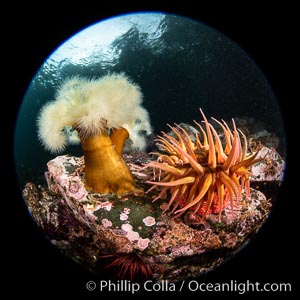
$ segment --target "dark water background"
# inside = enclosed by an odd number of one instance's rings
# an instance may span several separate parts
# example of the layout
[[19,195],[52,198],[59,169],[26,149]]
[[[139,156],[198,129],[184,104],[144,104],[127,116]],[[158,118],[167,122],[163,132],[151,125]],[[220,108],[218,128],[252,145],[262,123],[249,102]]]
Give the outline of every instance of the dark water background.
[[[43,149],[37,137],[36,118],[41,107],[47,102],[54,99],[56,89],[65,78],[75,75],[82,75],[88,77],[99,77],[110,72],[124,72],[135,82],[140,85],[144,96],[144,106],[149,112],[155,135],[166,128],[166,123],[178,123],[183,122],[192,124],[193,119],[200,120],[199,107],[203,109],[208,117],[213,116],[217,118],[230,119],[234,117],[249,116],[265,122],[269,130],[284,138],[284,133],[280,111],[277,101],[267,80],[261,71],[246,53],[236,44],[219,32],[201,23],[185,18],[173,15],[165,15],[162,19],[159,26],[159,35],[152,39],[148,33],[140,32],[138,26],[133,26],[124,34],[114,40],[111,45],[112,52],[119,53],[110,60],[101,59],[101,53],[94,53],[94,57],[90,57],[90,61],[74,64],[67,60],[61,61],[57,64],[51,64],[51,55],[45,63],[37,73],[28,89],[19,112],[15,135],[15,158],[17,175],[21,188],[29,181],[44,183],[44,173],[47,162],[55,156]],[[74,155],[81,155],[80,146],[68,146],[64,152]]]
[[[197,4],[193,5],[184,1],[172,1],[172,5],[168,4],[165,10],[188,15],[212,25],[223,31],[250,53],[270,80],[284,113],[289,155],[289,162],[284,183],[281,188],[280,199],[276,204],[269,219],[247,248],[239,253],[228,263],[200,278],[195,278],[199,282],[226,282],[230,280],[258,282],[291,282],[293,286],[293,293],[280,293],[283,297],[296,295],[298,286],[295,274],[299,254],[297,248],[292,246],[298,234],[297,228],[298,212],[294,207],[295,197],[294,172],[289,171],[297,166],[290,150],[297,149],[293,144],[296,118],[292,118],[293,112],[298,113],[293,102],[297,97],[292,88],[296,57],[294,51],[298,25],[298,10],[288,5],[273,3],[264,11],[261,4],[243,5],[240,10],[226,3],[228,9],[208,12]],[[3,246],[5,262],[3,272],[4,276],[3,289],[14,295],[24,294],[37,299],[45,295],[75,297],[101,297],[105,295],[97,289],[94,293],[86,290],[85,285],[87,281],[94,279],[97,283],[106,276],[96,277],[66,258],[57,248],[52,246],[30,218],[25,204],[16,186],[13,195],[8,191],[4,209],[5,215]],[[8,21],[3,29],[4,36],[9,35],[9,47],[3,47],[11,52],[9,66],[13,74],[8,78],[11,83],[9,100],[12,104],[13,111],[10,123],[14,128],[17,107],[34,73],[51,50],[76,31],[103,18],[137,9],[126,1],[117,5],[113,0],[108,8],[96,10],[89,14],[85,14],[76,6],[73,11],[67,13],[54,6],[50,12],[50,6],[37,7],[33,10],[14,9],[10,21],[18,25],[10,30]],[[264,77],[252,61],[241,49],[219,34],[209,31],[212,36],[221,36],[221,41],[238,54],[235,59],[248,63],[248,68],[238,64],[239,71],[233,71],[244,76],[236,76],[235,80],[251,91],[252,98],[246,94],[231,100],[242,104],[237,107],[222,105],[223,97],[233,92],[226,89],[224,95],[215,104],[206,99],[177,99],[182,104],[173,113],[183,110],[189,101],[204,108],[208,116],[223,117],[225,113],[231,117],[240,113],[253,116],[267,122],[283,138],[285,134],[279,110],[270,87]],[[46,161],[53,156],[44,151],[37,141],[35,119],[39,108],[53,97],[55,88],[48,72],[46,79],[35,85],[39,94],[33,91],[27,94],[20,111],[15,138],[15,149],[18,177],[24,182],[37,180],[38,174],[42,177]],[[165,128],[164,121],[166,114],[170,115],[171,108],[161,111],[162,101],[150,116],[156,132],[162,129],[154,124],[154,119]],[[201,94],[208,94],[207,90],[210,85],[210,95],[217,93],[218,85],[214,85],[217,90],[212,89],[213,83],[207,78],[205,82],[210,82],[208,86],[200,90],[199,85],[204,86],[199,79],[194,86]],[[142,87],[147,102],[146,94],[144,89],[151,86],[159,98],[164,93],[169,100],[168,91],[156,89],[160,81]],[[80,73],[87,74],[92,71],[82,66],[71,66]],[[60,80],[66,67],[53,70],[53,74]],[[221,61],[223,49],[207,47],[212,50],[209,55],[218,52]],[[15,175],[13,171],[9,173],[7,184],[15,181]],[[198,296],[199,291],[190,293],[185,289],[181,295]],[[133,71],[135,65],[127,64],[126,69],[132,70],[132,74],[143,75]],[[192,70],[195,64],[199,65],[203,57],[198,57],[191,65]],[[204,297],[215,296],[224,295],[223,293],[205,293]],[[258,83],[258,88],[246,82],[247,78]],[[132,56],[132,60],[146,63],[143,58]],[[266,297],[267,293],[250,293],[251,296],[259,296]],[[202,39],[197,43],[203,48],[208,42]],[[171,84],[171,90],[176,90],[179,82]],[[152,71],[163,72],[162,65]],[[180,117],[189,119],[186,115],[177,113]],[[224,82],[231,73],[223,71],[226,75]],[[206,65],[206,70],[217,70]],[[205,100],[208,108],[201,105]],[[230,64],[237,65],[231,58]],[[191,114],[198,110],[193,107]],[[116,296],[123,296],[119,291]],[[172,55],[165,52],[166,57]],[[112,293],[104,293],[110,297]],[[220,104],[224,109],[219,110]],[[74,151],[69,147],[67,151]],[[2,175],[7,176],[6,171]]]

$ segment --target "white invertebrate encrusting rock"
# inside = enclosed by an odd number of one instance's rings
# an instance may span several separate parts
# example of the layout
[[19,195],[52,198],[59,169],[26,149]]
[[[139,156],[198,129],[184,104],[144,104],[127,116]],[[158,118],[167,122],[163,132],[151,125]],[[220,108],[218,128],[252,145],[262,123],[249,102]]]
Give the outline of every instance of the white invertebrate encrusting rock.
[[122,224],[121,229],[126,232],[132,231],[133,228],[130,224],[126,223],[127,224]]
[[147,226],[153,226],[156,222],[154,217],[148,216],[147,217],[143,219],[143,223]]
[[112,222],[105,218],[103,219],[102,220],[102,225],[107,228],[112,226]]
[[126,213],[122,212],[120,215],[120,220],[122,221],[126,221],[128,219],[128,215]]
[[145,238],[146,239],[140,238],[139,237],[137,245],[139,250],[143,250],[142,251],[148,247],[150,240],[151,239]]

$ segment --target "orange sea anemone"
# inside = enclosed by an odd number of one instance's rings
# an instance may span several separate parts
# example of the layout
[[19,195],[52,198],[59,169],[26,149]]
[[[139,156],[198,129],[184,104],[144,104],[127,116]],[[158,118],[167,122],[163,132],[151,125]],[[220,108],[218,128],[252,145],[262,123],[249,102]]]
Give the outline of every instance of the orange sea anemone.
[[154,172],[154,179],[146,182],[153,185],[147,192],[161,186],[161,191],[153,201],[166,197],[169,190],[170,194],[170,198],[164,212],[170,210],[170,214],[174,214],[179,216],[188,210],[206,217],[209,213],[219,213],[219,221],[221,218],[221,214],[229,201],[232,209],[235,201],[241,201],[242,191],[244,190],[247,197],[250,197],[250,174],[249,167],[263,158],[256,158],[257,153],[247,153],[248,146],[246,137],[242,132],[237,130],[234,120],[232,118],[233,132],[223,119],[222,122],[212,118],[222,129],[224,133],[225,143],[225,147],[223,147],[220,137],[212,125],[208,122],[206,116],[200,108],[206,130],[204,130],[200,124],[194,121],[200,130],[203,138],[201,143],[198,133],[196,133],[194,142],[184,128],[178,125],[172,126],[168,125],[171,130],[175,134],[176,138],[163,132],[157,139],[159,147],[166,153],[151,153],[158,155],[158,159],[147,164],[146,167],[152,167]]

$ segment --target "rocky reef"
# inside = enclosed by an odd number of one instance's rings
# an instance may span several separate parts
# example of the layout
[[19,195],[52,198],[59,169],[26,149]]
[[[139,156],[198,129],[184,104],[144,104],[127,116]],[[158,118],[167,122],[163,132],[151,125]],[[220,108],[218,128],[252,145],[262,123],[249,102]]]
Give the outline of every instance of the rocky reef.
[[[84,158],[65,155],[59,156],[48,162],[45,176],[47,185],[41,186],[29,181],[24,188],[23,196],[35,221],[52,243],[66,255],[96,274],[106,268],[116,279],[124,278],[128,279],[145,278],[159,281],[163,280],[176,281],[197,276],[215,268],[231,257],[249,241],[268,217],[284,175],[285,160],[275,151],[276,138],[265,131],[250,136],[249,145],[263,160],[252,166],[251,189],[251,196],[247,198],[243,191],[241,200],[232,207],[229,203],[222,213],[220,221],[218,214],[211,214],[204,218],[197,214],[188,212],[177,218],[163,212],[169,199],[152,200],[158,195],[153,190],[146,192],[150,187],[146,182],[152,175],[150,170],[145,170],[141,167],[154,159],[145,152],[124,153],[123,158],[134,177],[136,187],[134,191],[123,195],[93,193],[85,189],[84,172]],[[180,124],[192,133],[195,129],[185,124]],[[268,146],[268,137],[272,143]]]

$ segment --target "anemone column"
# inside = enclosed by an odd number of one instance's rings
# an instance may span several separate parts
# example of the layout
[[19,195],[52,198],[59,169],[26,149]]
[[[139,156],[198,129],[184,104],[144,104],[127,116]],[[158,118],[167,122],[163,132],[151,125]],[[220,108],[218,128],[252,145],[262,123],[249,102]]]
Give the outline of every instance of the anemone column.
[[[122,194],[130,192],[135,189],[134,179],[127,166],[121,156],[126,135],[123,134],[117,135],[117,132],[126,129],[116,129],[114,135],[115,143],[117,144],[114,144],[110,136],[105,132],[101,134],[83,138],[81,138],[81,143],[83,151],[85,164],[85,174],[86,188],[94,192],[103,193],[108,193],[110,192],[118,194]],[[118,135],[118,140],[115,138]]]

